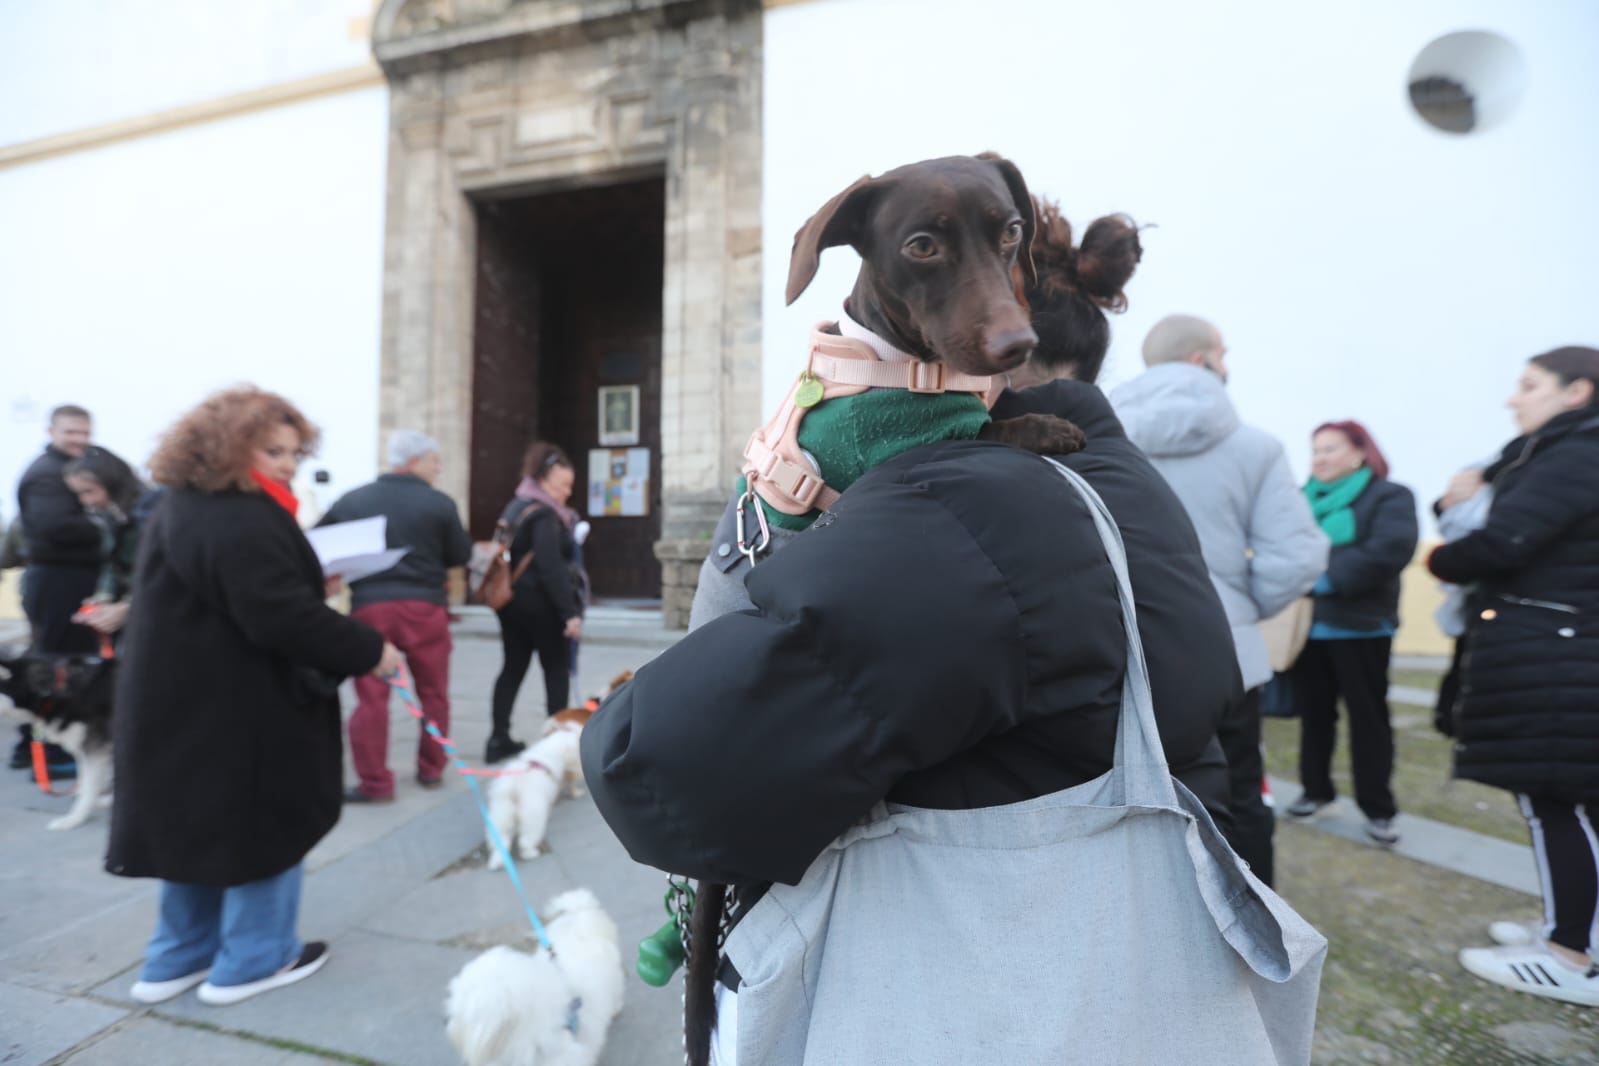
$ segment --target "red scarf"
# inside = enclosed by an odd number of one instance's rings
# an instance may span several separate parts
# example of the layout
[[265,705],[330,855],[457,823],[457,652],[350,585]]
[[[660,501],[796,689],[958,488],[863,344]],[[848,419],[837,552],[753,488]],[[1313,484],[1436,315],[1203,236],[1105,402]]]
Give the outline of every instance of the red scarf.
[[280,505],[293,517],[297,517],[299,501],[287,484],[265,476],[258,471],[252,468],[250,474],[253,480],[264,490],[266,494]]

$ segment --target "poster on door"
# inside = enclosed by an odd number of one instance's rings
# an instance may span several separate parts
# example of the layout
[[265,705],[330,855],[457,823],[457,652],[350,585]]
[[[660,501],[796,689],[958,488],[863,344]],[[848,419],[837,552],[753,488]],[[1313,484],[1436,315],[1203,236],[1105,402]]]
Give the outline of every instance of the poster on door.
[[646,516],[649,512],[650,453],[648,448],[590,449],[588,466],[589,488],[588,514],[590,518]]

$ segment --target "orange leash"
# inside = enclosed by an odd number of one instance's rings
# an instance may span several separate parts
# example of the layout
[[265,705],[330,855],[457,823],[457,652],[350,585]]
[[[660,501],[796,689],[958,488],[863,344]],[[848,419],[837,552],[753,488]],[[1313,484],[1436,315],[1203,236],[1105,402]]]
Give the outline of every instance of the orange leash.
[[31,739],[31,746],[32,761],[35,779],[41,791],[48,795],[52,794],[44,743],[37,739]]

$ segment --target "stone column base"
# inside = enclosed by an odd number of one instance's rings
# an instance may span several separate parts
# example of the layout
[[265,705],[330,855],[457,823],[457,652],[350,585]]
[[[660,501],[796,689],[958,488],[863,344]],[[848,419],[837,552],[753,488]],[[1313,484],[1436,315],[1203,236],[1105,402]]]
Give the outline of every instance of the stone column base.
[[708,538],[664,539],[654,543],[654,553],[662,568],[662,618],[666,629],[686,629],[701,567],[709,552],[710,542]]

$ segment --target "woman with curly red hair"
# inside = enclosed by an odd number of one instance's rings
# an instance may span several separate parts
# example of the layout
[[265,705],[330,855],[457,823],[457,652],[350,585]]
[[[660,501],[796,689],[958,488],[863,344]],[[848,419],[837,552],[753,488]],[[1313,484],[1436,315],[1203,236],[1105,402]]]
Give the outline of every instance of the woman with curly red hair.
[[255,388],[239,388],[215,394],[182,418],[166,435],[150,464],[154,480],[169,489],[142,533],[116,699],[115,800],[106,868],[118,876],[159,878],[163,882],[157,924],[132,998],[158,1003],[199,984],[202,1002],[227,1005],[310,976],[327,960],[325,943],[301,944],[296,931],[304,855],[337,821],[341,802],[342,749],[338,685],[348,675],[391,673],[400,654],[370,627],[326,606],[321,565],[294,518],[298,502],[288,485],[300,460],[317,442],[317,431],[286,399]]

